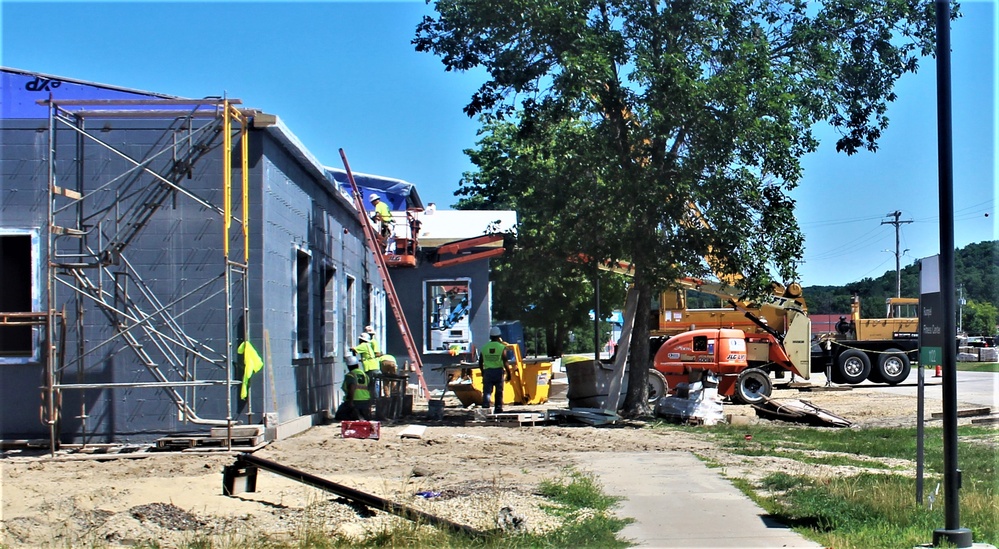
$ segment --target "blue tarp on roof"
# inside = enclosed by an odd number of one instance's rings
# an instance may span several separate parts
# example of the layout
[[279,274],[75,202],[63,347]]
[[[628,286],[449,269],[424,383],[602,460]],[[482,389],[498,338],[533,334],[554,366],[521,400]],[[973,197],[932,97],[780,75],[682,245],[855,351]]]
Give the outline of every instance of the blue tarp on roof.
[[0,67],[0,119],[48,119],[50,109],[45,105],[39,105],[36,101],[49,99],[50,95],[55,100],[111,100],[134,99],[179,99],[177,97],[83,81],[4,67]]
[[[356,173],[353,173],[354,179],[362,195],[362,200],[366,209],[371,211],[372,207],[368,198],[371,194],[375,194],[388,204],[391,210],[396,211],[411,209],[422,210],[424,207],[414,184],[403,180],[374,175]],[[327,175],[349,196],[353,196],[347,176],[346,171],[341,169],[326,167]]]

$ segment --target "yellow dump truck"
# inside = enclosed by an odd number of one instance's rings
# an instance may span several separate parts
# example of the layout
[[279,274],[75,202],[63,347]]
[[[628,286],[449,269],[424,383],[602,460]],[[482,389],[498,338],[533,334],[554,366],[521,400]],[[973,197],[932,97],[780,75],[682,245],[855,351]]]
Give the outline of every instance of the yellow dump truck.
[[823,336],[812,347],[812,367],[820,372],[828,363],[831,368],[832,380],[838,383],[856,384],[867,380],[894,385],[904,381],[910,373],[910,363],[918,359],[918,299],[890,297],[886,301],[886,313],[885,318],[861,319],[859,295],[854,294],[851,303],[851,318],[842,317],[836,326],[836,333]]

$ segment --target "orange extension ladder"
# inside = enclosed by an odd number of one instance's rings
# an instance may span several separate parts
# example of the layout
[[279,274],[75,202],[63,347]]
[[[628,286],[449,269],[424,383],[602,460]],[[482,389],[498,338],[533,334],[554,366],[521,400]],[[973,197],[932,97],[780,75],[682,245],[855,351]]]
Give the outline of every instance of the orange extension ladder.
[[401,333],[403,342],[418,378],[420,388],[423,396],[427,397],[429,393],[422,370],[422,361],[401,306],[386,264],[383,251],[375,234],[374,228],[366,216],[362,198],[353,176],[344,149],[339,150],[352,191],[360,222],[364,230],[365,240],[367,245],[374,256],[376,266],[383,281],[388,301]]

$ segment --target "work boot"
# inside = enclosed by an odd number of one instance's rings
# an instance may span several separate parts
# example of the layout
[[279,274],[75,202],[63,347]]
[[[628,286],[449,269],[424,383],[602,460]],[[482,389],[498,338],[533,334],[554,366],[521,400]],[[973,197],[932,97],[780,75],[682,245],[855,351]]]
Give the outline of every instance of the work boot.
[[503,409],[500,407],[496,407],[494,410],[494,415],[503,413]]

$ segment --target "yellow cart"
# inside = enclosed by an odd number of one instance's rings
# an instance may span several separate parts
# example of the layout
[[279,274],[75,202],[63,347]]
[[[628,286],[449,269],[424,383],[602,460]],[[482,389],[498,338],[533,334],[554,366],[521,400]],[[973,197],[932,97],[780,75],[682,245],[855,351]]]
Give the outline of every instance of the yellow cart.
[[[542,404],[547,402],[551,383],[553,366],[550,361],[533,360],[526,362],[521,358],[519,346],[515,344],[507,344],[507,348],[512,350],[515,358],[511,379],[505,382],[503,390],[503,405],[512,404]],[[465,407],[482,404],[482,373],[477,363],[463,363],[457,366],[448,367],[446,371],[448,379],[447,388],[452,391]]]

